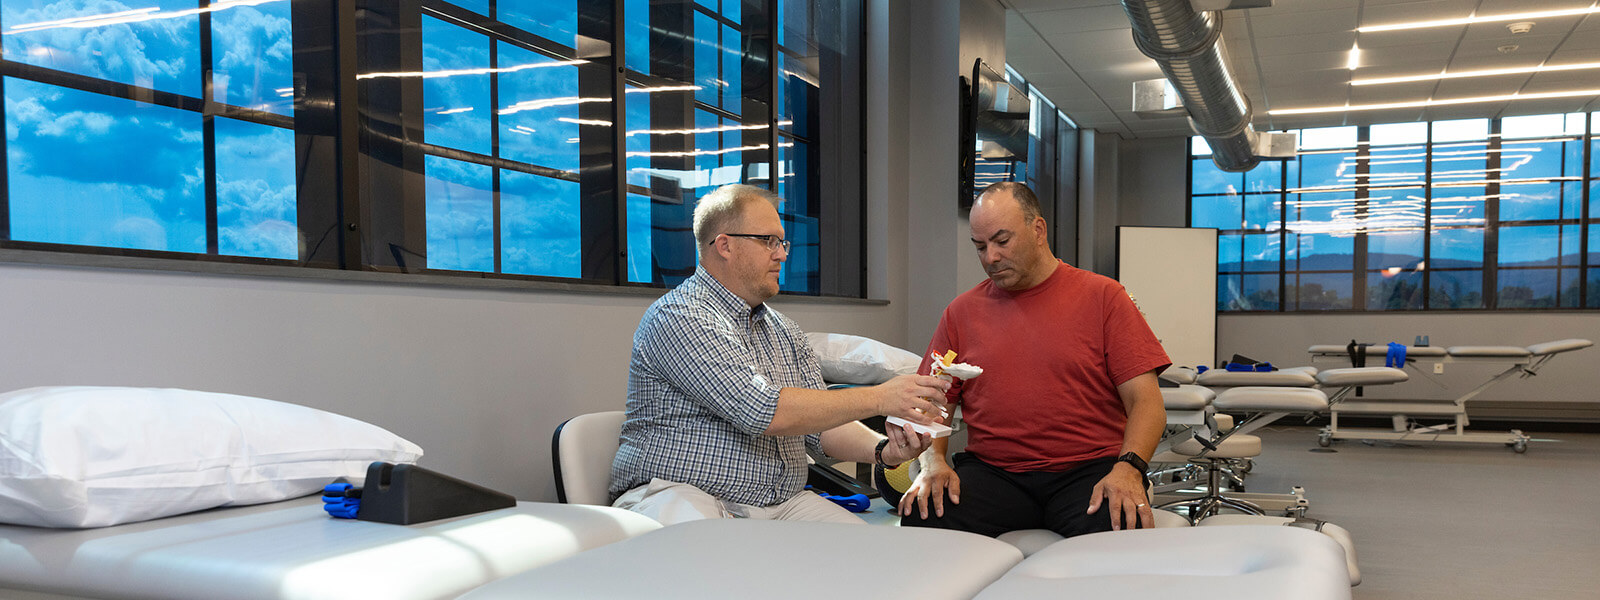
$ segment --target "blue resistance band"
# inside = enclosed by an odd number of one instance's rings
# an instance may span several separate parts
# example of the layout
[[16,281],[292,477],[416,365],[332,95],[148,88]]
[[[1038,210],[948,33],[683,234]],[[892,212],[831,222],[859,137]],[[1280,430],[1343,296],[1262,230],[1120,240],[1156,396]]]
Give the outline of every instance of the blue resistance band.
[[1243,364],[1231,362],[1225,365],[1225,370],[1231,372],[1269,372],[1277,369],[1270,363]]
[[1385,362],[1385,366],[1395,368],[1404,368],[1406,363],[1406,358],[1407,350],[1404,344],[1389,342]]
[[361,488],[354,488],[350,483],[335,483],[325,486],[322,496],[325,511],[335,518],[355,519],[359,510],[361,499]]

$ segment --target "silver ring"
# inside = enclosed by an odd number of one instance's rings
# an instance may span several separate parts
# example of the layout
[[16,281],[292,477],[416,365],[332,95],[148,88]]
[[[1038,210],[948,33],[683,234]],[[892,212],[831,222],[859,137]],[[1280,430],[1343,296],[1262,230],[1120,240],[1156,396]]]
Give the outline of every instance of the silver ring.
[[1147,504],[1140,503],[1142,504],[1136,504],[1136,508],[1141,508],[1147,506]]

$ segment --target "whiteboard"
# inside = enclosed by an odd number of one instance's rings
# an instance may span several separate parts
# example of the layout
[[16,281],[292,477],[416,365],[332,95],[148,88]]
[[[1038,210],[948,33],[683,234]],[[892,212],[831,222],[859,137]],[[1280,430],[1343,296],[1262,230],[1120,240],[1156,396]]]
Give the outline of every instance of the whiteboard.
[[1132,227],[1118,227],[1118,279],[1134,298],[1174,365],[1191,366],[1212,365],[1216,357],[1216,334],[1217,230],[1208,228]]

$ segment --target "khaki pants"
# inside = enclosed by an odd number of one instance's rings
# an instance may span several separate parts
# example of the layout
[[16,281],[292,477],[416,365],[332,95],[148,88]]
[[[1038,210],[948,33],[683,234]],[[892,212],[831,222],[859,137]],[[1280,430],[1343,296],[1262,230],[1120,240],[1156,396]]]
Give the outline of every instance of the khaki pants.
[[741,518],[866,524],[863,520],[836,504],[809,491],[804,491],[781,503],[766,507],[749,506],[719,499],[691,485],[653,478],[650,483],[635,488],[621,495],[613,506],[646,515],[666,526],[693,520],[724,518]]

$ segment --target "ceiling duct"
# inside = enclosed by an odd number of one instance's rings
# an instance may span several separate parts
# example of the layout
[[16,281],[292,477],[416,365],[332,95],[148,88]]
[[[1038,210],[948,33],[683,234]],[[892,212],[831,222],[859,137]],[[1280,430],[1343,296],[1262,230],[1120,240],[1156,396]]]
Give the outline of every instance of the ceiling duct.
[[1264,142],[1250,124],[1251,107],[1228,70],[1224,45],[1221,37],[1222,15],[1220,11],[1197,12],[1188,0],[1123,0],[1122,5],[1131,23],[1134,41],[1142,53],[1156,61],[1179,96],[1194,131],[1206,138],[1213,152],[1213,159],[1219,168],[1232,172],[1248,171],[1258,163],[1258,144]]

